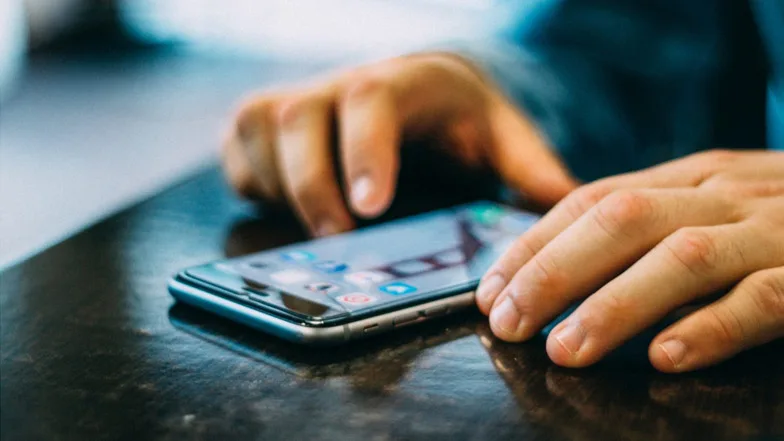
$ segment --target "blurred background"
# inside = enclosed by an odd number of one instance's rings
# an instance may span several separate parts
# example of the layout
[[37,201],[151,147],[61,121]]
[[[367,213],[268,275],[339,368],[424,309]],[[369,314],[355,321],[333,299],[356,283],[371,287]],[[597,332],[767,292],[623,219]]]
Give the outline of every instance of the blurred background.
[[155,192],[216,160],[220,138],[236,102],[249,91],[299,80],[344,65],[428,47],[469,35],[476,37],[505,16],[502,0],[197,0],[0,0],[0,268],[8,266],[104,217]]

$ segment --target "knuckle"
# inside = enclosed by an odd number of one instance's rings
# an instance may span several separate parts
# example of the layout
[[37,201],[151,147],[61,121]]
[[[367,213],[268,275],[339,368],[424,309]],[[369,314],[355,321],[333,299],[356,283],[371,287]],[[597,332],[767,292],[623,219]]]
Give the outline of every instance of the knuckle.
[[716,268],[719,256],[716,241],[713,235],[701,228],[683,228],[667,238],[663,243],[675,260],[684,266],[688,270],[696,274],[703,274]]
[[264,123],[268,117],[272,104],[265,100],[259,100],[240,107],[235,117],[235,126],[238,136],[242,139],[246,139],[258,130]]
[[594,219],[598,225],[611,235],[637,229],[640,225],[648,222],[652,219],[656,212],[653,202],[650,196],[638,190],[623,190],[614,192],[602,200],[596,207],[594,211]]
[[562,271],[556,265],[551,259],[539,252],[530,262],[530,267],[533,281],[531,291],[542,292],[546,292],[550,293],[559,291],[564,285],[566,278]]
[[356,99],[363,99],[376,94],[385,93],[389,87],[389,81],[379,75],[366,73],[357,73],[346,82],[342,101],[348,101]]
[[751,286],[751,294],[752,298],[761,312],[765,314],[774,316],[784,324],[784,270],[766,270],[754,274],[750,276],[748,281]]
[[526,261],[534,257],[541,248],[543,248],[543,244],[539,241],[534,240],[531,234],[525,233],[518,238],[517,238],[513,245],[510,249],[510,253],[513,253]]
[[608,292],[596,298],[597,302],[591,308],[596,313],[587,313],[583,315],[582,320],[584,328],[596,331],[600,331],[606,328],[617,328],[620,322],[628,320],[632,315],[634,310],[634,306],[630,304],[628,300],[620,294],[615,292]]
[[745,206],[746,210],[746,216],[759,228],[769,236],[772,244],[779,244],[773,253],[774,261],[784,265],[784,197],[781,197],[779,201],[775,203],[771,197],[753,201]]
[[533,258],[536,254],[537,250],[542,248],[534,245],[534,241],[528,237],[529,235],[524,233],[522,236],[518,237],[515,241],[492,266],[487,272],[488,274],[493,273],[499,273],[507,280],[514,282],[514,275],[521,270],[522,266]]
[[524,317],[533,315],[535,311],[532,305],[532,300],[530,295],[526,295],[524,290],[518,283],[514,283],[507,288],[507,296],[514,304],[518,312]]
[[440,54],[426,54],[413,57],[409,59],[422,75],[431,77],[438,83],[448,84],[456,78],[473,80],[477,79],[477,73],[474,69],[471,63],[464,58],[454,54],[438,53]]
[[611,192],[609,186],[600,181],[595,183],[586,185],[579,188],[572,192],[565,200],[566,207],[574,218],[578,218],[597,204]]
[[715,307],[704,308],[707,315],[706,327],[716,339],[720,346],[734,346],[744,341],[747,333],[739,316],[731,308]]
[[732,190],[733,186],[726,176],[721,174],[711,176],[700,182],[698,186],[703,189],[709,190],[717,192],[724,192]]
[[626,298],[619,293],[610,291],[604,297],[602,305],[603,309],[607,311],[612,317],[622,317],[628,315],[630,306]]
[[[722,186],[716,186],[715,189],[731,195],[737,198],[743,198],[744,200],[760,198],[766,198],[772,196],[776,196],[784,194],[784,181],[770,180],[765,181],[747,182],[730,181]],[[769,203],[767,200],[763,203]]]
[[282,98],[276,106],[275,113],[275,122],[281,127],[285,127],[290,126],[300,120],[306,114],[312,103],[313,98],[303,95]]
[[728,149],[716,149],[698,153],[694,155],[700,164],[709,169],[714,170],[720,170],[737,161],[739,154],[738,152]]

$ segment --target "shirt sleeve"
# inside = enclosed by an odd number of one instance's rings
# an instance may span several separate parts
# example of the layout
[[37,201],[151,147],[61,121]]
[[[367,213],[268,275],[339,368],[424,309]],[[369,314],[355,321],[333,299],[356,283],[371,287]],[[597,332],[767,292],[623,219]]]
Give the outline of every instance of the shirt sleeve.
[[622,0],[535,0],[517,10],[511,25],[489,39],[459,44],[456,52],[476,64],[493,78],[513,102],[533,120],[553,148],[559,152],[575,175],[586,181],[609,175],[638,169],[709,147],[711,94],[720,62],[720,10],[704,2],[657,0],[632,1]]

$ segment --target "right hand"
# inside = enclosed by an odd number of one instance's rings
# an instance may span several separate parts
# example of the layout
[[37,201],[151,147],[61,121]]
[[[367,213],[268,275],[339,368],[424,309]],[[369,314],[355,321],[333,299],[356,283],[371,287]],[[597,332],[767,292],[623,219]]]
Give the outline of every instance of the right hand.
[[[546,205],[555,203],[575,187],[576,183],[536,129],[502,94],[499,89],[464,60],[454,55],[435,53],[400,57],[351,70],[326,81],[285,92],[266,93],[249,100],[241,107],[224,149],[224,164],[230,183],[243,196],[271,201],[286,199],[309,229],[316,235],[327,235],[351,229],[354,224],[350,211],[359,216],[369,218],[383,214],[394,197],[399,165],[399,150],[403,139],[420,136],[436,139],[454,158],[469,166],[490,167],[511,187],[536,202]],[[333,120],[336,125],[339,154],[344,176],[347,204],[341,194],[333,162],[331,141]]]

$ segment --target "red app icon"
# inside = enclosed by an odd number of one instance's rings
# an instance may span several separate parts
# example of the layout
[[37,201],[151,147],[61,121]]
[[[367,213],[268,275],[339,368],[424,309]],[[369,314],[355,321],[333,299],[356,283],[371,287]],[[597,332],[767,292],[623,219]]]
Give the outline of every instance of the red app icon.
[[340,302],[346,304],[356,305],[367,304],[374,302],[376,298],[366,294],[362,293],[351,293],[349,294],[342,295],[335,298]]

